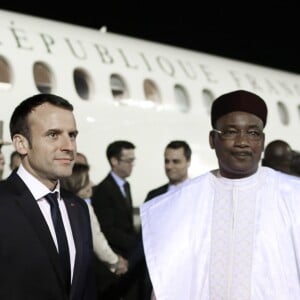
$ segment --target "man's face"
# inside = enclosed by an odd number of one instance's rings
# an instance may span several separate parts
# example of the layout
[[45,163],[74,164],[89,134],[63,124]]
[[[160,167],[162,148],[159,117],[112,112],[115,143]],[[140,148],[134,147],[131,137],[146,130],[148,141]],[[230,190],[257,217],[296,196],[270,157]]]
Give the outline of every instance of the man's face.
[[48,103],[44,103],[33,110],[28,117],[28,124],[30,129],[31,143],[22,135],[14,135],[14,144],[19,153],[25,156],[22,163],[29,172],[48,187],[53,188],[58,178],[71,175],[76,153],[76,141],[77,131],[74,116],[72,112],[52,105]]
[[187,179],[188,175],[188,169],[190,165],[190,161],[188,161],[184,155],[184,149],[182,148],[177,149],[167,148],[165,151],[164,157],[165,161],[165,171],[166,175],[168,178],[170,183],[174,184],[178,184],[182,182]]
[[124,179],[130,176],[132,172],[135,160],[135,150],[133,149],[123,149],[121,153],[121,155],[119,159],[115,158],[112,158],[111,163],[112,161],[112,169],[119,177]]
[[[249,176],[255,173],[258,167],[264,146],[263,121],[255,115],[244,112],[232,112],[223,116],[217,120],[216,127],[215,129],[225,132],[229,132],[228,136],[223,135],[213,131],[210,132],[210,142],[211,148],[215,149],[216,155],[217,156],[221,175],[228,178],[241,178]],[[260,138],[253,138],[252,133],[261,133]],[[232,132],[238,132],[233,139],[231,135]]]

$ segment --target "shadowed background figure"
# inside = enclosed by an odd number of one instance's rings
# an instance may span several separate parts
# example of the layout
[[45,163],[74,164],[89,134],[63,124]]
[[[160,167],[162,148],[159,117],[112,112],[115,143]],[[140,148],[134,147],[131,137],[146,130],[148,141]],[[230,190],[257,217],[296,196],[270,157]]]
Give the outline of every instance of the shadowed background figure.
[[293,157],[293,151],[290,145],[286,142],[282,140],[274,140],[267,145],[264,151],[264,156],[262,160],[262,166],[266,166],[282,172],[290,174],[292,173],[291,169],[291,165]]

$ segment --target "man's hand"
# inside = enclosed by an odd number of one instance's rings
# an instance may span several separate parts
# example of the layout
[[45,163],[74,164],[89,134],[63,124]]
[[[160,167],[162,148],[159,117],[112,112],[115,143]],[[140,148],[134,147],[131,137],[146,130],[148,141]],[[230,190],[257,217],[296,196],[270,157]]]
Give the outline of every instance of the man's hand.
[[128,270],[128,261],[126,259],[119,255],[118,257],[119,259],[116,265],[115,275],[116,274],[117,275],[121,275],[127,272]]

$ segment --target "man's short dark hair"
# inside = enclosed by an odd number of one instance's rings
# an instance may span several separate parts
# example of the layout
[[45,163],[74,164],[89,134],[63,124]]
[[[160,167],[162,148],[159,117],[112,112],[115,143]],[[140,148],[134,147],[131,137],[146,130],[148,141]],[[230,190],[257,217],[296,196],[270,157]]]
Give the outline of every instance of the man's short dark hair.
[[48,103],[61,108],[71,111],[73,111],[73,107],[71,103],[70,103],[65,99],[56,95],[52,94],[37,94],[22,101],[15,109],[11,117],[10,122],[10,135],[12,140],[15,134],[21,134],[28,139],[29,142],[31,142],[30,135],[30,129],[28,125],[28,116],[32,111],[32,110],[41,105],[45,103]]
[[170,148],[171,149],[178,149],[183,148],[184,151],[184,155],[187,161],[190,161],[191,159],[192,152],[190,147],[187,142],[186,142],[182,140],[173,140],[175,141],[171,141],[166,147],[166,149]]
[[109,144],[106,151],[106,155],[109,162],[112,157],[119,159],[121,158],[121,154],[123,149],[129,150],[131,149],[135,149],[135,145],[132,143],[128,141],[122,140],[117,140],[119,141],[115,141]]

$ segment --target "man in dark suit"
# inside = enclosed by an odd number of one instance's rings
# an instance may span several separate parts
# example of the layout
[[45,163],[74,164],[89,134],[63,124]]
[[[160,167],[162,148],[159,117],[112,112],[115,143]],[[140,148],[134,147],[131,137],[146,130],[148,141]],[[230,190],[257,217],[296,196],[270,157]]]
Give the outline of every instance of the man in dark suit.
[[[108,145],[106,155],[111,168],[110,173],[98,185],[94,186],[92,198],[92,204],[96,215],[101,225],[102,230],[112,249],[117,253],[127,259],[137,239],[137,234],[134,227],[133,216],[133,208],[129,185],[125,179],[131,175],[135,159],[135,147],[131,142],[119,140]],[[109,271],[98,262],[97,272],[99,283],[97,282],[99,293],[99,299],[110,300],[118,299],[133,300],[139,300],[138,292],[137,277],[135,270],[131,270],[129,265],[129,270],[125,275],[118,277]]]
[[[96,299],[94,276],[92,264],[93,252],[89,216],[87,206],[81,199],[66,191],[60,189],[59,177],[71,176],[76,150],[76,137],[78,133],[73,113],[73,106],[63,98],[49,94],[37,94],[21,102],[14,111],[10,121],[10,133],[15,148],[21,156],[21,165],[5,180],[0,182],[0,299],[9,300],[92,300]],[[48,199],[48,194],[57,195],[54,200],[55,219],[53,214],[52,205]],[[69,259],[61,260],[63,254]]]
[[177,188],[184,182],[188,179],[188,169],[190,165],[192,152],[190,147],[185,141],[177,140],[172,141],[166,146],[164,154],[164,160],[165,172],[169,182],[161,186],[150,191],[149,192],[146,197],[145,202],[153,198],[173,189]]

